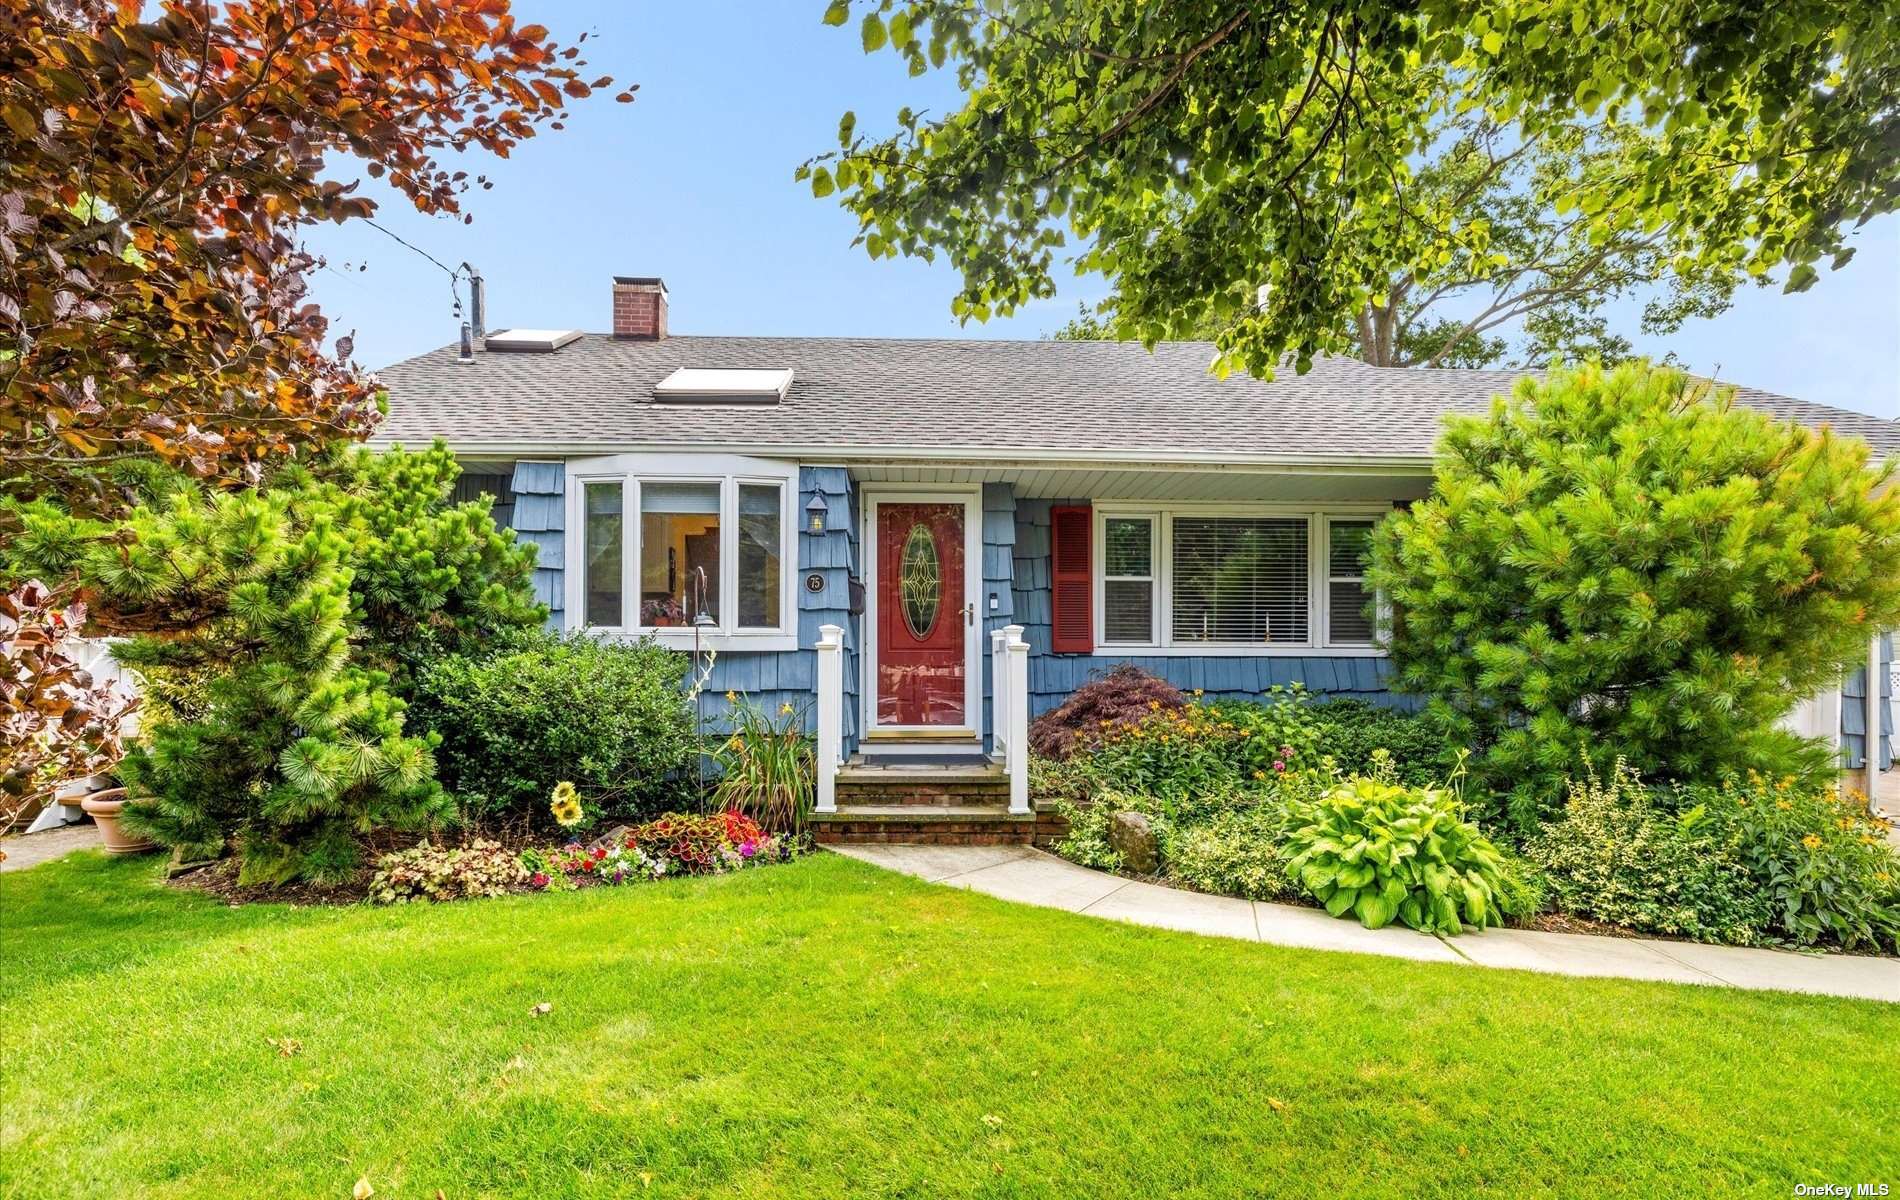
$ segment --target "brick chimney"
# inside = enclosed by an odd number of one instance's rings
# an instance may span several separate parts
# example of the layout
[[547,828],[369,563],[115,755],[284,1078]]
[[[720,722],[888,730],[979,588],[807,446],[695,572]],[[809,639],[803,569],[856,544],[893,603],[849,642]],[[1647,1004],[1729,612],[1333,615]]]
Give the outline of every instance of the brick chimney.
[[615,276],[613,291],[613,334],[617,339],[662,340],[667,336],[668,295],[663,280],[657,277],[631,277]]

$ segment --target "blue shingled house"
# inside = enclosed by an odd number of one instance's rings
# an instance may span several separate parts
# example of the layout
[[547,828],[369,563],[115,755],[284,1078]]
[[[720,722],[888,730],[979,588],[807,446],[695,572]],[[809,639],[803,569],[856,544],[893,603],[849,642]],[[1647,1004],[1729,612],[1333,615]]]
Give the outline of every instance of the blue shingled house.
[[[1368,535],[1383,513],[1426,494],[1442,414],[1482,410],[1517,377],[1510,371],[1388,370],[1336,358],[1271,382],[1210,375],[1210,345],[949,340],[671,336],[668,291],[658,278],[615,278],[612,334],[510,328],[384,370],[391,410],[378,442],[416,444],[443,437],[464,462],[463,496],[491,495],[498,517],[540,548],[536,585],[558,628],[653,638],[712,657],[711,716],[729,691],[810,708],[826,756],[845,766],[821,785],[821,807],[942,783],[1021,773],[1022,725],[1108,665],[1129,660],[1205,696],[1254,697],[1275,683],[1393,703],[1362,576]],[[1743,388],[1740,402],[1867,439],[1879,452],[1900,453],[1900,425]],[[1850,766],[1864,752],[1863,719],[1852,701],[1836,706]]]

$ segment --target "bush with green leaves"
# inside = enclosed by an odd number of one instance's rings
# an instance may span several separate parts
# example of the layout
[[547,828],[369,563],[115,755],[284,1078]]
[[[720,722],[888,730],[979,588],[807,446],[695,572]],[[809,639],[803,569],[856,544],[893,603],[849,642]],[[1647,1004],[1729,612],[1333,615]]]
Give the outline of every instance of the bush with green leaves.
[[1530,895],[1503,855],[1463,814],[1461,801],[1450,791],[1409,787],[1360,776],[1329,789],[1314,801],[1294,804],[1288,813],[1288,874],[1333,916],[1355,915],[1367,928],[1380,928],[1395,920],[1420,931],[1454,935],[1468,924],[1479,928],[1501,924],[1504,916],[1525,910]]
[[543,620],[527,583],[534,552],[495,528],[485,503],[450,504],[457,464],[442,446],[420,454],[349,452],[282,469],[257,490],[215,493],[172,478],[117,523],[75,518],[43,503],[16,508],[28,533],[8,553],[9,570],[30,562],[80,578],[102,631],[138,633],[114,655],[146,678],[154,693],[173,697],[119,767],[130,794],[126,822],[189,857],[216,855],[235,844],[245,883],[338,882],[358,873],[365,834],[430,829],[454,816],[453,805],[435,779],[432,740],[407,726],[400,676],[425,643],[475,648],[503,632]]
[[1767,896],[1758,889],[1749,871],[1727,850],[1719,824],[1698,807],[1679,813],[1675,796],[1656,797],[1627,764],[1618,762],[1610,774],[1600,777],[1591,771],[1570,783],[1563,816],[1548,823],[1522,847],[1525,858],[1541,880],[1548,905],[1556,912],[1637,930],[1706,941],[1752,946],[1767,940],[1771,917]]
[[1287,874],[1289,856],[1285,848],[1286,806],[1280,797],[1269,792],[1210,815],[1205,819],[1171,825],[1161,847],[1164,874],[1170,881],[1198,891],[1257,900],[1281,899],[1297,893]]
[[1734,404],[1731,392],[1637,363],[1607,373],[1592,367],[1523,380],[1484,417],[1451,417],[1441,440],[1432,495],[1380,523],[1368,575],[1396,609],[1391,646],[1399,690],[1429,697],[1456,742],[1474,746],[1473,780],[1507,798],[1509,814],[1526,831],[1561,805],[1564,779],[1584,754],[1602,771],[1620,754],[1650,779],[1712,783],[1755,767],[1772,776],[1822,773],[1831,766],[1829,748],[1801,742],[1776,726],[1792,697],[1816,693],[1863,659],[1872,630],[1900,625],[1900,494],[1893,464],[1875,467],[1865,442],[1780,421]]
[[1796,946],[1835,943],[1849,949],[1870,949],[1900,952],[1900,854],[1886,838],[1887,825],[1871,817],[1858,800],[1840,797],[1831,782],[1817,786],[1786,778],[1772,782],[1758,775],[1717,785],[1686,788],[1679,802],[1686,817],[1710,821],[1768,909],[1770,933],[1778,940]]
[[440,777],[457,798],[465,817],[476,824],[511,822],[547,827],[549,797],[558,782],[573,782],[590,817],[642,819],[673,807],[690,806],[698,747],[693,706],[683,686],[689,666],[688,657],[651,641],[619,642],[576,633],[564,637],[537,631],[520,635],[494,653],[478,657],[452,655],[429,662],[418,676],[415,721],[441,741],[436,755]]
[[1375,752],[1382,751],[1391,770],[1404,782],[1422,785],[1442,776],[1450,754],[1441,726],[1431,719],[1348,699],[1317,701],[1299,685],[1271,688],[1257,701],[1195,701],[1172,707],[1157,704],[1099,726],[1091,737],[1091,752],[1085,757],[1091,771],[1109,787],[1170,797],[1213,794],[1263,783],[1292,771],[1329,769],[1345,775],[1372,771]]
[[1422,787],[1443,779],[1454,766],[1455,749],[1442,726],[1427,713],[1411,713],[1353,698],[1324,699],[1309,706],[1306,714],[1321,754],[1332,759],[1341,775],[1373,773],[1377,752],[1383,751],[1394,781]]

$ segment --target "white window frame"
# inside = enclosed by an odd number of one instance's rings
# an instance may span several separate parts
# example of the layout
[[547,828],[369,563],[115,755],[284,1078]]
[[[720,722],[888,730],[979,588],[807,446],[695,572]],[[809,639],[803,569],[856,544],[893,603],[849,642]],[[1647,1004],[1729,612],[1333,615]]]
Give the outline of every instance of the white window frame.
[[[1096,630],[1095,642],[1102,645],[1143,647],[1154,645],[1160,637],[1161,606],[1155,593],[1162,574],[1161,520],[1158,512],[1132,512],[1116,511],[1099,518],[1093,533],[1093,548],[1091,568]],[[1145,639],[1134,641],[1112,641],[1106,637],[1107,621],[1106,605],[1107,583],[1112,582],[1147,582],[1151,591],[1149,636]],[[1107,575],[1107,549],[1106,526],[1110,519],[1147,521],[1149,526],[1149,572],[1147,576]]]
[[[566,505],[565,628],[623,640],[649,636],[670,647],[690,650],[696,642],[692,625],[659,627],[639,623],[640,583],[641,492],[643,483],[714,483],[720,488],[720,542],[719,623],[698,631],[698,645],[715,650],[783,651],[797,649],[798,466],[794,463],[727,455],[629,454],[566,460]],[[738,488],[746,483],[780,487],[780,621],[775,627],[738,626]],[[589,625],[585,619],[585,485],[600,482],[619,482],[622,487],[622,622],[614,626]]]
[[1339,641],[1332,638],[1331,624],[1332,610],[1332,584],[1336,582],[1352,582],[1364,586],[1366,577],[1362,570],[1359,575],[1339,575],[1331,573],[1331,550],[1332,528],[1336,522],[1365,523],[1370,520],[1375,529],[1380,518],[1329,512],[1320,517],[1324,540],[1320,560],[1324,577],[1320,580],[1321,616],[1320,634],[1323,647],[1330,649],[1362,649],[1376,646],[1388,626],[1386,601],[1382,593],[1374,593],[1374,612],[1371,638],[1365,641]]
[[[1377,522],[1392,512],[1390,501],[1335,503],[1320,507],[1285,504],[1229,504],[1099,500],[1093,502],[1092,554],[1093,654],[1097,657],[1125,658],[1132,654],[1169,657],[1266,657],[1279,656],[1382,657],[1386,652],[1376,643],[1334,643],[1329,641],[1329,523],[1333,519]],[[1308,522],[1307,637],[1303,641],[1251,644],[1173,640],[1173,523],[1176,516],[1304,519]],[[1152,640],[1146,643],[1106,641],[1105,524],[1110,517],[1144,517],[1152,520],[1154,587]]]

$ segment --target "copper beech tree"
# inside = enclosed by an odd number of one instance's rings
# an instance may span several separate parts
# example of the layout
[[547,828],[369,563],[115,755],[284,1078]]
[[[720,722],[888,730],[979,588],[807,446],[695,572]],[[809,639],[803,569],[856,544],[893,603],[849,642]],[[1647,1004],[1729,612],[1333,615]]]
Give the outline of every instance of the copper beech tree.
[[165,0],[8,0],[0,6],[0,433],[5,445],[0,495],[53,497],[80,511],[118,508],[105,466],[152,457],[215,482],[254,480],[265,463],[310,445],[364,437],[379,418],[376,396],[344,343],[326,353],[327,321],[308,297],[305,276],[315,264],[298,239],[306,225],[370,217],[376,204],[357,192],[361,174],[385,180],[426,213],[460,215],[460,195],[485,180],[442,162],[450,154],[479,149],[503,157],[542,126],[559,129],[570,104],[612,83],[585,77],[577,46],[559,46],[541,25],[518,24],[507,0]]
[[10,591],[0,591],[0,832],[50,798],[58,783],[110,768],[120,756],[120,724],[139,704],[131,695],[96,679],[71,656],[66,639],[85,624],[85,610],[35,580]]

